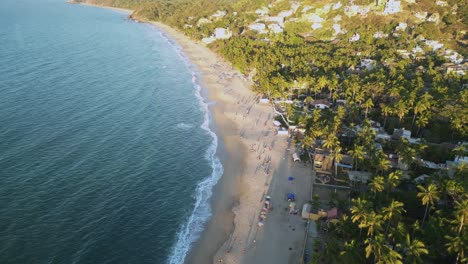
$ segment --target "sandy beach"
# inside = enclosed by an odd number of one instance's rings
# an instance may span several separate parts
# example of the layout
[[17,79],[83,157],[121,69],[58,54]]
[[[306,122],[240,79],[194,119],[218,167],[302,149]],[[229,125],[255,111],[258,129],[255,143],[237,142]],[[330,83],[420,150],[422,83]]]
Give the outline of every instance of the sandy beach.
[[[144,21],[152,24],[178,43],[181,47],[185,56],[195,65],[200,75],[209,100],[215,103],[213,107],[214,127],[222,143],[218,153],[223,161],[224,175],[215,188],[212,200],[213,217],[206,226],[201,238],[193,247],[185,263],[300,263],[305,231],[305,222],[297,215],[289,214],[288,207],[289,203],[286,198],[287,193],[296,193],[297,209],[310,200],[311,182],[311,166],[292,162],[291,156],[295,149],[294,142],[287,136],[278,136],[273,126],[274,114],[271,104],[258,104],[258,96],[250,90],[252,84],[242,74],[200,42],[193,41],[177,30],[161,23]],[[264,226],[260,227],[258,223],[266,195],[270,195],[273,209],[269,212]],[[288,176],[293,176],[295,180],[289,181]]]
[[[305,222],[297,215],[292,215],[286,210],[288,203],[286,197],[287,193],[296,193],[298,207],[310,200],[311,169],[300,163],[292,163],[291,156],[296,147],[288,136],[278,136],[273,126],[274,114],[270,104],[258,104],[258,97],[250,89],[251,83],[225,61],[202,44],[189,39],[180,32],[160,23],[151,22],[157,27],[161,29],[180,44],[185,54],[197,67],[201,75],[210,100],[216,102],[214,109],[214,118],[224,144],[227,156],[224,162],[225,171],[222,181],[215,192],[213,207],[214,215],[203,236],[192,251],[188,263],[298,263],[300,258],[305,231]],[[258,227],[259,215],[266,195],[271,196],[274,210],[271,211],[263,227]],[[227,240],[219,247],[218,243],[234,225]],[[229,220],[231,215],[228,210],[233,205],[234,221]],[[293,181],[288,180],[289,175],[295,177]],[[227,200],[219,202],[220,196]]]

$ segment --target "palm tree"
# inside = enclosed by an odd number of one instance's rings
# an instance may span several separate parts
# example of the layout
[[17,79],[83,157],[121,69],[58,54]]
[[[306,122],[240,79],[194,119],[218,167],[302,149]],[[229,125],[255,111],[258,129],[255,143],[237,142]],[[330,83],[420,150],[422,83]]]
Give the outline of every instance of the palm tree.
[[456,226],[455,232],[459,235],[461,235],[463,229],[466,224],[467,224],[468,220],[468,196],[465,192],[461,201],[456,201],[455,204],[455,210],[456,208],[455,215],[455,219],[453,222]]
[[369,98],[368,100],[364,102],[361,106],[364,108],[365,108],[365,119],[367,119],[367,116],[369,108],[371,108],[375,105],[374,104],[372,100],[372,98]]
[[463,238],[459,236],[448,236],[448,235],[444,237],[449,241],[445,244],[449,253],[456,254],[456,259],[455,263],[459,263],[459,260],[464,260],[464,251],[467,246]]
[[396,105],[396,109],[395,109],[397,114],[399,118],[399,127],[401,124],[401,122],[404,117],[408,112],[409,111],[406,104],[403,100],[400,100]]
[[406,263],[410,263],[415,264],[420,263],[424,263],[423,258],[422,260],[422,255],[427,255],[429,252],[426,248],[424,243],[419,240],[415,239],[411,240],[410,235],[406,233],[406,239],[404,244],[399,244],[396,246],[403,248],[405,256]]
[[399,217],[402,213],[406,212],[403,208],[404,204],[400,201],[392,200],[392,201],[388,207],[383,207],[382,210],[383,215],[384,213],[383,219],[384,221],[388,221],[384,236],[386,239],[388,232],[392,219]]
[[418,128],[416,135],[417,137],[420,133],[421,129],[422,128],[426,127],[429,123],[429,118],[427,114],[423,115],[422,115],[416,120],[416,124]]
[[380,262],[383,251],[385,241],[383,235],[379,234],[374,237],[375,238],[370,237],[365,240],[366,247],[365,250],[366,254],[366,258],[369,258],[372,254],[374,257],[374,263],[376,263]]
[[425,221],[430,209],[430,206],[434,205],[439,199],[439,190],[438,192],[437,187],[435,184],[431,184],[426,188],[422,187],[424,186],[418,185],[417,188],[421,191],[417,193],[417,197],[421,199],[423,205],[426,205],[425,213],[422,222],[421,226],[424,226]]
[[336,147],[332,153],[331,152],[331,156],[334,160],[335,170],[335,177],[339,176],[338,175],[337,171],[338,163],[340,163],[343,158],[343,155],[341,153],[341,147]]
[[359,224],[359,228],[360,227],[368,228],[367,235],[371,237],[377,232],[380,232],[382,228],[381,223],[382,225],[382,215],[375,213],[377,212],[371,211],[366,217],[366,221],[363,223]]
[[373,162],[377,173],[378,172],[383,172],[387,171],[390,167],[391,164],[384,153],[380,151],[381,152],[377,152],[376,156],[374,157]]
[[[352,214],[351,219],[353,223],[357,222],[364,223],[366,222],[366,218],[369,211],[371,207],[371,202],[370,204],[367,200],[359,198],[357,199],[353,199],[352,202],[353,205],[350,210]],[[362,231],[362,228],[359,224],[360,232],[360,236]]]
[[323,147],[331,149],[338,145],[338,138],[333,134],[331,132],[323,142]]
[[370,184],[371,190],[374,194],[374,195],[378,195],[376,194],[384,191],[384,177],[380,176],[375,176]]
[[309,159],[312,163],[313,160],[311,156],[310,151],[309,152],[310,147],[314,146],[316,141],[316,138],[315,138],[313,133],[309,133],[311,134],[305,136],[302,143],[302,147],[307,153],[309,157]]
[[386,179],[387,195],[387,199],[388,197],[390,192],[392,192],[394,188],[396,188],[400,182],[401,178],[402,178],[403,174],[402,172],[398,170],[389,174]]
[[343,263],[358,264],[363,263],[363,257],[362,259],[363,254],[361,254],[362,249],[360,243],[357,243],[354,239],[349,242],[346,241],[344,244],[344,250],[340,252],[341,260]]
[[364,146],[355,144],[354,147],[354,149],[348,151],[348,154],[352,156],[355,162],[355,170],[359,169],[358,168],[358,161],[362,161],[364,158],[365,153],[364,150]]
[[412,127],[414,124],[414,122],[417,114],[423,113],[431,108],[431,101],[433,97],[428,93],[426,91],[420,98],[420,99],[415,105],[413,110],[414,112],[412,123]]
[[383,127],[385,128],[388,115],[393,113],[393,108],[392,110],[391,106],[385,104],[381,104],[381,106],[380,104],[381,110],[384,116],[384,120]]

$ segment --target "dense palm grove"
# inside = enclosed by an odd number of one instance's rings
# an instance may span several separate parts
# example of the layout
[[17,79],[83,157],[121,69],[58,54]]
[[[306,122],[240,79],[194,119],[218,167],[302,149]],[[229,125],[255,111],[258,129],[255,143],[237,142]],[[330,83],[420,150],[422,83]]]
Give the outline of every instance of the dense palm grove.
[[[369,16],[349,21],[348,33],[331,42],[326,31],[309,34],[310,25],[302,22],[287,23],[282,34],[257,34],[245,28],[256,19],[254,9],[271,4],[272,13],[290,8],[289,1],[208,1],[91,0],[87,2],[135,9],[134,18],[161,21],[178,28],[194,39],[201,39],[210,35],[216,27],[229,27],[233,34],[232,38],[215,41],[209,46],[254,81],[255,91],[271,100],[292,101],[297,103],[284,105],[284,126],[293,125],[306,129],[304,135],[298,139],[305,151],[311,152],[317,147],[328,150],[330,157],[338,164],[346,154],[352,157],[354,169],[373,173],[372,180],[363,186],[352,186],[351,203],[337,202],[345,214],[335,223],[322,223],[327,231],[325,239],[316,243],[312,263],[468,263],[465,253],[468,243],[466,225],[468,221],[468,169],[466,163],[461,163],[450,173],[445,169],[429,169],[421,165],[421,159],[439,163],[468,155],[466,145],[456,143],[466,141],[468,134],[468,102],[467,75],[447,74],[439,69],[446,62],[441,54],[428,50],[422,58],[404,58],[396,50],[414,48],[420,36],[446,40],[449,46],[466,56],[466,44],[467,4],[463,1],[448,1],[448,8],[437,7],[432,1],[417,1],[414,8],[435,10],[443,15],[441,24],[422,23],[398,34],[392,34],[401,16],[385,17]],[[403,138],[379,142],[382,148],[376,146],[375,123],[380,123],[381,130],[392,134],[394,129],[405,128],[421,141],[414,143]],[[226,10],[228,15],[211,23],[195,26],[196,21],[210,16],[218,10]],[[388,158],[389,153],[396,155],[409,167],[405,170],[392,166]],[[323,110],[313,109],[310,103],[319,99],[329,101],[333,107]],[[357,68],[363,58],[375,61],[374,69]],[[372,38],[372,33],[378,30],[390,34],[389,38]],[[355,32],[360,32],[362,41],[355,42],[346,41]],[[424,173],[431,176],[421,182],[414,183],[414,178]],[[296,1],[305,5],[320,1]],[[335,166],[335,178],[343,173]],[[450,10],[455,4],[458,8],[456,14]]]

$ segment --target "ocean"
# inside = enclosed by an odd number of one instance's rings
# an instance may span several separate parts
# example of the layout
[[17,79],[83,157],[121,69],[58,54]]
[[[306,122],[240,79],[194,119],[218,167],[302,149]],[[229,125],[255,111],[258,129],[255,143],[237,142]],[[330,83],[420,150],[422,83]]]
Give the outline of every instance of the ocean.
[[105,9],[68,4],[63,0],[1,0],[0,6],[0,263],[139,263],[182,263],[192,244],[198,238],[211,214],[210,201],[212,188],[222,175],[222,166],[216,153],[218,140],[210,120],[210,103],[203,96],[196,69],[185,59],[177,44],[152,26],[128,20],[127,14]]

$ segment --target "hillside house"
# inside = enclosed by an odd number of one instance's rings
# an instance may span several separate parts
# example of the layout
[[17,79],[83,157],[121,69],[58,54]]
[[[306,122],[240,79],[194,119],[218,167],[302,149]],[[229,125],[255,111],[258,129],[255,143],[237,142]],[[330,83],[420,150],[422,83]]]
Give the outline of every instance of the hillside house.
[[331,107],[331,103],[327,100],[314,100],[314,101],[310,103],[310,105],[317,109],[329,109]]
[[353,5],[349,6],[345,6],[344,8],[344,12],[346,16],[351,17],[357,15],[360,10],[360,7],[356,5]]
[[232,35],[232,31],[228,30],[230,29],[220,28],[216,28],[215,31],[214,37],[217,39],[229,39]]
[[286,11],[281,11],[280,14],[279,12],[277,16],[285,18],[291,16],[293,14],[293,10],[284,10]]
[[425,21],[428,13],[426,12],[418,12],[413,15],[420,20]]
[[199,27],[205,24],[213,23],[212,22],[212,21],[206,18],[200,18],[197,23],[198,28]]
[[436,51],[436,50],[441,48],[445,45],[444,44],[437,42],[439,41],[431,40],[427,40],[423,42],[428,46],[434,51]]
[[227,12],[225,11],[218,10],[217,12],[210,16],[210,18],[215,19],[219,19],[225,16],[226,16]]
[[333,28],[335,32],[334,35],[337,35],[343,33],[342,28],[341,30],[341,25],[339,24],[333,24],[332,28]]
[[438,6],[442,6],[443,7],[448,6],[448,5],[447,1],[438,0],[437,2],[436,0],[436,5]]
[[318,15],[316,14],[304,14],[302,17],[302,19],[306,20],[307,22],[316,23],[321,23],[325,20]]
[[353,34],[349,39],[349,42],[355,42],[360,40],[360,35],[357,33]]
[[402,31],[406,30],[407,26],[407,23],[401,22],[399,24],[395,29],[395,31]]
[[428,17],[426,21],[431,22],[438,24],[440,19],[440,17],[439,13],[434,13],[432,14]]
[[367,183],[371,178],[371,174],[372,175],[370,172],[358,171],[348,171],[348,176],[350,181],[353,182]]
[[401,2],[399,1],[389,0],[385,5],[384,12],[382,13],[387,14],[393,14],[397,13],[401,11],[401,6],[400,8]]
[[323,162],[325,158],[326,157],[322,154],[315,154],[314,157],[314,167],[317,168],[322,168]]
[[311,27],[314,31],[315,30],[321,28],[322,28],[322,24],[320,23],[316,23],[318,22],[314,23],[313,23]]
[[397,50],[397,52],[401,57],[406,59],[410,58],[411,52],[410,52],[407,50]]
[[462,63],[464,59],[463,56],[449,49],[448,48],[445,52],[444,58],[448,60],[453,63],[457,64],[461,64]]
[[468,69],[468,65],[466,65],[467,63],[463,64],[465,65],[456,65],[448,66],[446,70],[446,73],[449,74],[454,73],[460,76],[464,76],[466,72]]
[[401,138],[404,138],[408,140],[411,138],[411,132],[410,130],[406,130],[403,128],[401,129],[394,129],[394,134],[393,132],[392,139],[393,139],[397,140]]
[[332,10],[336,10],[342,7],[342,6],[341,2],[338,2],[334,4],[333,3]]
[[415,46],[412,50],[413,55],[414,54],[419,54],[417,53],[421,54],[424,54],[424,50],[419,46]]
[[249,29],[257,32],[258,33],[262,34],[267,33],[266,26],[264,23],[254,23],[248,26]]
[[266,22],[270,22],[277,23],[281,25],[285,24],[284,23],[284,17],[276,16],[268,16],[263,18],[263,20]]
[[369,70],[369,71],[374,69],[376,65],[376,61],[371,59],[362,59],[360,62],[360,67]]
[[272,33],[277,34],[281,33],[285,30],[282,29],[284,28],[282,27],[278,24],[271,24],[269,25],[268,26],[268,27]]

